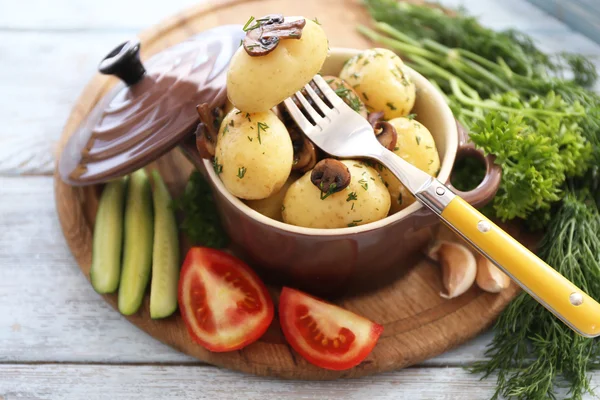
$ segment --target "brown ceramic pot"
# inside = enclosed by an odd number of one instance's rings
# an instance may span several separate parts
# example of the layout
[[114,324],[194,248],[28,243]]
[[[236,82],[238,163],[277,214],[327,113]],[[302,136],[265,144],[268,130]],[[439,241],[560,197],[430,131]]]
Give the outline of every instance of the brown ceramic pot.
[[[341,288],[351,286],[355,288],[371,286],[372,281],[390,280],[386,276],[405,270],[411,257],[423,247],[430,238],[430,228],[436,225],[439,221],[435,215],[419,203],[415,203],[403,210],[382,220],[356,227],[333,229],[318,229],[293,226],[263,216],[229,193],[213,170],[210,161],[201,159],[192,141],[191,142],[181,146],[185,154],[206,177],[212,186],[223,224],[241,255],[267,278],[274,277],[283,278],[284,283],[322,294],[339,292]],[[466,132],[457,125],[450,110],[440,93],[423,76],[409,69],[417,88],[417,99],[413,112],[417,114],[417,119],[427,127],[434,137],[440,155],[441,167],[437,178],[448,183],[456,159],[464,157],[478,157],[485,163],[487,171],[484,180],[477,188],[469,192],[454,191],[474,206],[482,206],[492,199],[498,189],[501,172],[490,157],[485,157],[470,144]],[[322,70],[323,75],[338,75],[345,61],[361,51],[353,49],[333,48]]]

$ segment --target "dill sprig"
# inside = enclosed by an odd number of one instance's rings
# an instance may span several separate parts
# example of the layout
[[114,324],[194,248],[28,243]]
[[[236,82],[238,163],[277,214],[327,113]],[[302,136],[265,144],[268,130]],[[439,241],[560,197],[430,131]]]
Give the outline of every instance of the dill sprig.
[[[592,388],[587,374],[587,370],[598,368],[599,344],[597,340],[585,338],[577,334],[546,310],[535,299],[523,292],[512,301],[496,323],[495,336],[486,354],[491,359],[476,363],[472,370],[487,377],[496,373],[498,384],[494,398],[503,397],[522,399],[539,399],[556,398],[556,389],[567,381],[571,399],[581,399],[584,394],[592,394]],[[549,265],[553,265],[557,271],[576,284],[593,298],[600,299],[600,236],[600,216],[594,203],[589,198],[589,193],[577,195],[569,192],[550,223],[541,244],[539,254]]]
[[[544,228],[544,236],[539,252],[540,257],[593,298],[600,299],[600,219],[598,211],[600,200],[600,96],[587,89],[596,82],[598,75],[590,60],[581,55],[565,54],[550,56],[539,50],[528,36],[514,30],[496,32],[481,26],[477,20],[460,12],[450,15],[437,7],[411,5],[393,0],[364,0],[375,21],[374,30],[360,25],[357,29],[369,38],[401,54],[408,65],[422,74],[441,92],[456,117],[467,130],[476,146],[488,154],[493,154],[503,171],[500,188],[492,203],[483,210],[486,214],[505,220],[524,219],[529,228]],[[600,367],[600,341],[580,337],[526,293],[520,293],[497,320],[494,338],[487,353],[490,358],[474,365],[473,372],[497,376],[497,388],[494,398],[538,399],[557,398],[559,387],[566,387],[572,399],[581,399],[584,394],[593,392],[586,372]],[[483,173],[481,163],[464,163],[466,169],[453,177],[453,183],[466,190],[477,184]]]

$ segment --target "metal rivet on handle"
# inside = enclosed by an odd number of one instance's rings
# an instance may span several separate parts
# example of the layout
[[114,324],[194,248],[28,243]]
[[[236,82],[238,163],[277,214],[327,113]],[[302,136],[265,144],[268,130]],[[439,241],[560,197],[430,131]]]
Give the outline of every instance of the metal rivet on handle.
[[480,232],[485,233],[489,232],[491,230],[491,226],[489,222],[484,220],[481,220],[477,223],[477,227]]
[[569,297],[570,303],[575,306],[578,306],[582,304],[583,302],[583,297],[580,293],[574,292],[575,293],[571,293]]
[[445,193],[445,189],[442,187],[437,187],[436,190],[436,194],[440,196],[444,195]]

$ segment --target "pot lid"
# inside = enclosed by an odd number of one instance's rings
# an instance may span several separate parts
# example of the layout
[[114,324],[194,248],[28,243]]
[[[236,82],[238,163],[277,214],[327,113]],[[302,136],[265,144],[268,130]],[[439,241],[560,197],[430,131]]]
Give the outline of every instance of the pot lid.
[[100,73],[118,76],[121,80],[106,96],[102,98],[69,139],[59,159],[59,172],[62,179],[69,184],[78,186],[104,182],[132,172],[155,160],[174,147],[188,134],[192,132],[198,121],[196,105],[207,102],[211,108],[222,106],[226,100],[226,73],[231,58],[240,45],[245,33],[240,25],[226,25],[202,32],[155,55],[142,64],[139,57],[140,43],[137,39],[126,42],[118,46],[103,59],[99,66]]

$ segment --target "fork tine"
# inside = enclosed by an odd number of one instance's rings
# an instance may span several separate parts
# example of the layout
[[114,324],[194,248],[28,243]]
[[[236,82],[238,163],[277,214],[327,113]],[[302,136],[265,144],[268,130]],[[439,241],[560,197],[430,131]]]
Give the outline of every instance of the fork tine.
[[319,75],[314,75],[313,80],[328,101],[335,107],[344,101],[334,92],[323,78]]
[[304,108],[304,109],[309,115],[311,117],[315,124],[318,124],[323,117],[322,117],[307,100],[301,92],[302,91],[298,91],[295,95],[300,102]]
[[284,99],[284,104],[292,117],[296,123],[300,128],[305,133],[312,129],[313,127],[312,123],[307,119],[291,98]]
[[307,93],[310,98],[319,108],[327,117],[327,113],[332,110],[324,103],[320,97],[314,90],[309,83],[304,87]]

